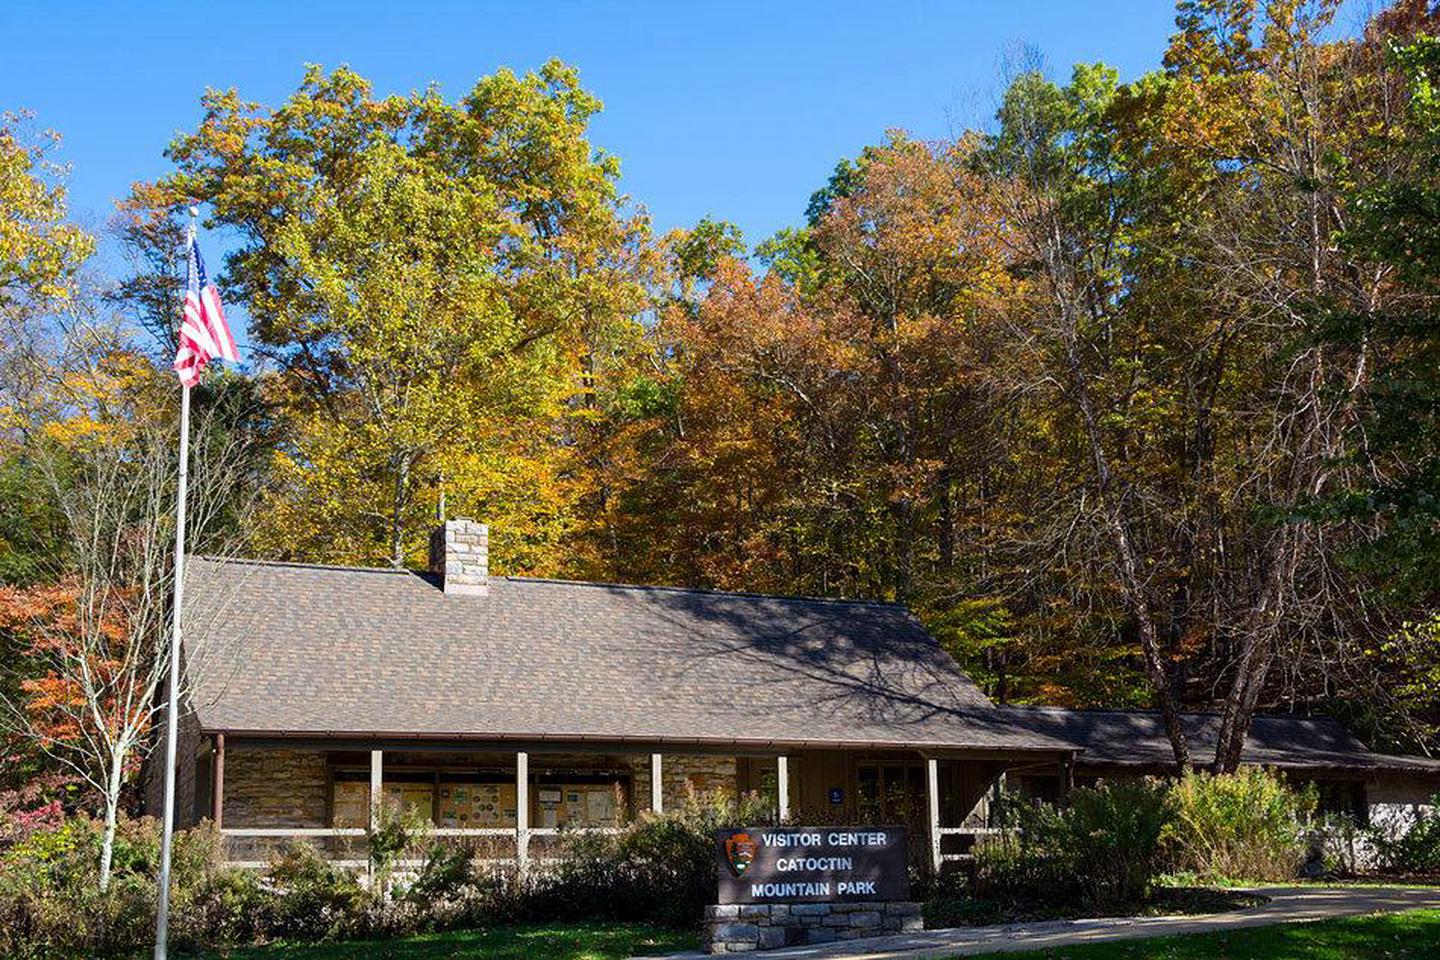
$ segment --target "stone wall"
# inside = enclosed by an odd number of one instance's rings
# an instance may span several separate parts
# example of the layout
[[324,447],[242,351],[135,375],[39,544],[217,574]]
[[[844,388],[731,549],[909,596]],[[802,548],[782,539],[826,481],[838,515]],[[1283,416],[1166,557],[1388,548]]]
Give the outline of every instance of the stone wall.
[[[737,787],[737,766],[735,757],[724,755],[679,755],[663,754],[662,759],[662,780],[663,802],[667,808],[673,808],[681,804],[689,793],[701,794],[719,791],[734,797]],[[651,783],[649,754],[632,758],[632,802],[637,813],[649,810]]]
[[325,755],[321,752],[259,748],[231,748],[226,751],[225,763],[223,819],[225,827],[318,828],[327,826],[328,792],[329,782]]
[[[329,779],[325,755],[317,751],[284,750],[265,748],[226,747],[222,825],[227,828],[322,828],[327,826]],[[286,839],[233,837],[226,840],[226,852],[231,859],[244,861],[268,859],[287,845]],[[317,840],[313,842],[331,855],[352,856],[352,841]]]
[[918,932],[924,928],[920,904],[915,902],[890,902],[886,903],[837,903],[713,905],[706,908],[705,921],[707,949],[714,954],[747,952],[789,946],[818,944],[898,933]]

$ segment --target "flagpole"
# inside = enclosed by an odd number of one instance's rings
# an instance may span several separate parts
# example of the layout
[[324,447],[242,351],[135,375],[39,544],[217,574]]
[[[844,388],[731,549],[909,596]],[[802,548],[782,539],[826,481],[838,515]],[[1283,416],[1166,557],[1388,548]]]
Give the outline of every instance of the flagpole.
[[[182,385],[178,471],[172,624],[168,687],[165,780],[162,837],[159,873],[154,960],[167,960],[171,862],[175,802],[181,643],[184,573],[190,405],[190,387]],[[188,244],[195,242],[198,211],[193,205],[190,209],[191,222],[188,233]]]

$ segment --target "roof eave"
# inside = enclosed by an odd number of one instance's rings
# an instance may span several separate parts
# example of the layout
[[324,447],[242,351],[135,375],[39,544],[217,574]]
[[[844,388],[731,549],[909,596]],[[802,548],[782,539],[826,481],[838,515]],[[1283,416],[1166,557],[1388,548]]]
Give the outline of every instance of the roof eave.
[[793,738],[692,737],[583,733],[496,733],[359,730],[284,730],[201,725],[202,736],[224,734],[228,740],[291,740],[377,742],[448,742],[486,744],[571,744],[633,746],[647,745],[704,749],[731,748],[747,751],[768,752],[783,750],[841,749],[846,750],[910,750],[935,752],[1010,753],[1034,756],[1072,757],[1081,752],[1072,746],[1058,742],[1050,745],[920,740],[872,740]]

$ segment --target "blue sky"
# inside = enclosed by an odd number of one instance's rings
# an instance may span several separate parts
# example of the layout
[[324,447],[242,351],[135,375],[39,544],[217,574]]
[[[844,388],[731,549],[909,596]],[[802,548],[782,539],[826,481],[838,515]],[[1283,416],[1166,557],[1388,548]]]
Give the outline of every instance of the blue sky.
[[195,125],[202,88],[235,86],[249,98],[275,104],[296,86],[305,62],[354,66],[386,93],[416,89],[435,79],[447,94],[458,97],[479,77],[503,65],[525,70],[554,55],[573,63],[607,107],[592,129],[594,142],[621,157],[624,190],[648,208],[661,231],[712,214],[738,222],[751,245],[801,217],[810,191],[822,184],[836,162],[899,126],[921,137],[938,137],[988,116],[994,106],[1001,59],[1019,44],[1032,44],[1062,76],[1075,60],[1105,59],[1128,77],[1156,66],[1174,22],[1169,0],[812,3],[592,2],[379,3],[362,0],[234,0],[226,4],[6,0],[0,7],[0,36],[7,37],[0,63],[0,109],[29,108],[39,124],[63,133],[74,217],[90,226],[100,225],[132,181],[164,173],[163,148],[176,131]]

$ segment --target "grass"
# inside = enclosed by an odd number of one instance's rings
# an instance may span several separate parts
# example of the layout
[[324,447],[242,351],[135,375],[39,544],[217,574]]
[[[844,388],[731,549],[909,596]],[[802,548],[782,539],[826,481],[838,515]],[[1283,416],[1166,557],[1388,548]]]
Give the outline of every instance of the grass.
[[1032,960],[1431,960],[1440,955],[1440,911],[1430,910],[1347,918],[1172,937],[1093,944],[1009,955]]
[[1157,883],[1167,887],[1205,887],[1223,889],[1244,889],[1272,887],[1367,888],[1401,887],[1416,888],[1440,887],[1440,875],[1434,874],[1363,876],[1351,876],[1321,879],[1294,878],[1281,881],[1201,876],[1190,873],[1161,874]]
[[320,944],[278,944],[265,947],[241,948],[221,954],[206,954],[205,960],[410,960],[588,960],[606,960],[696,948],[698,937],[689,932],[637,924],[601,923],[559,923],[424,935],[385,941]]

